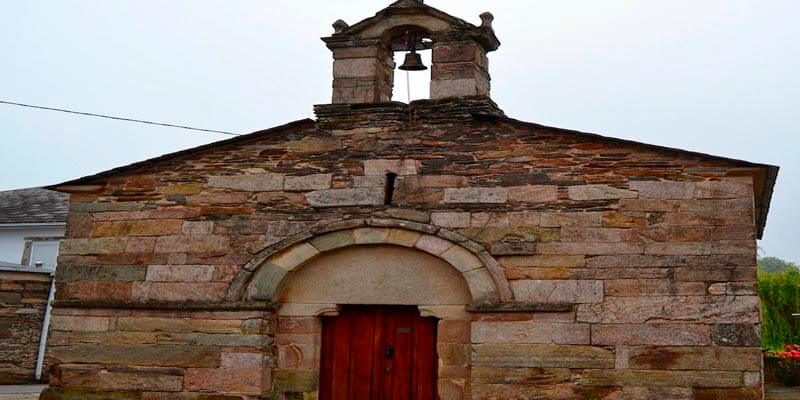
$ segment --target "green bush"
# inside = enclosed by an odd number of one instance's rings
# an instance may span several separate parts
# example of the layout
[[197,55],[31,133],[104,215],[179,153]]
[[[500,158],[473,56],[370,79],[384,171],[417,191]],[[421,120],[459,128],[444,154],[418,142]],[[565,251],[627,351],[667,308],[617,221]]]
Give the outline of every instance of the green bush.
[[800,343],[800,317],[793,317],[792,313],[800,313],[800,271],[792,269],[783,272],[771,273],[759,269],[759,294],[761,298],[763,319],[762,330],[762,346],[767,349],[780,351],[788,344]]

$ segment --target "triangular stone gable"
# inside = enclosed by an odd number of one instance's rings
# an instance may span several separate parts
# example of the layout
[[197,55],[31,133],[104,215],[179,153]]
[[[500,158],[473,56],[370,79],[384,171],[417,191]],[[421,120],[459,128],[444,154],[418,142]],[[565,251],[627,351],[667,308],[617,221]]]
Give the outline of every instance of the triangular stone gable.
[[477,28],[475,25],[430,6],[425,4],[421,1],[415,0],[400,0],[377,12],[374,16],[355,23],[346,29],[335,35],[348,35],[357,36],[371,27],[381,22],[392,18],[398,13],[405,15],[413,14],[417,16],[424,16],[438,20],[453,28],[462,27]]
[[420,0],[400,0],[391,4],[389,7],[402,8],[419,7],[424,6],[424,2]]

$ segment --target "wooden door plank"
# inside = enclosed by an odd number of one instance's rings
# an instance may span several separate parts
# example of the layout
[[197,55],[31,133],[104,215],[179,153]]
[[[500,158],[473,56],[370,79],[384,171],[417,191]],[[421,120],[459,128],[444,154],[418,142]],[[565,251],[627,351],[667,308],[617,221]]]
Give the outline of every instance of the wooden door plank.
[[343,318],[337,318],[336,328],[334,332],[334,336],[332,349],[333,357],[332,375],[333,379],[332,384],[332,395],[331,400],[347,400],[349,392],[349,378],[350,334],[352,322],[348,315]]
[[375,317],[374,331],[372,352],[374,355],[372,361],[372,372],[371,379],[372,391],[370,400],[384,400],[383,384],[386,340],[385,329],[387,310],[385,307],[376,307],[373,312]]
[[415,310],[411,309],[399,309],[395,314],[396,325],[393,333],[394,337],[395,347],[394,367],[392,371],[392,378],[393,385],[392,400],[409,400],[411,395],[411,380],[412,358],[415,350],[413,347],[413,330],[414,314]]
[[423,318],[419,315],[415,315],[414,356],[414,371],[412,383],[412,387],[414,390],[413,400],[436,400],[437,390],[438,358],[436,352],[436,342],[437,320],[432,318]]
[[319,396],[320,400],[332,400],[333,370],[333,364],[334,356],[332,350],[334,347],[334,334],[338,320],[334,318],[322,318],[322,334],[320,368],[320,373]]
[[355,309],[353,313],[350,335],[349,394],[348,400],[363,400],[371,398],[372,387],[372,359],[374,355],[374,344],[373,340],[376,320],[373,310],[367,309]]

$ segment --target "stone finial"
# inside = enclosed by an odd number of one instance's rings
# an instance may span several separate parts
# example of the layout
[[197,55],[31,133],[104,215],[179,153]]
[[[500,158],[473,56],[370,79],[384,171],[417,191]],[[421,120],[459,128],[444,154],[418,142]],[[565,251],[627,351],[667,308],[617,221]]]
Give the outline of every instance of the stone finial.
[[482,21],[481,26],[482,27],[492,28],[492,24],[494,20],[494,17],[492,13],[488,12],[485,12],[479,15]]
[[336,20],[332,25],[335,31],[334,33],[340,33],[347,29],[350,26],[346,22],[341,19]]

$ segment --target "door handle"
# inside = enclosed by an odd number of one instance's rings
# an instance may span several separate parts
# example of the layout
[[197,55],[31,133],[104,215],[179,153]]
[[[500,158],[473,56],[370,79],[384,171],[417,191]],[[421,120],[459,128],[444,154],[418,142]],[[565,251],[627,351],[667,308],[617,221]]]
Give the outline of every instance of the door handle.
[[385,354],[386,358],[393,358],[394,350],[393,346],[388,344],[385,350]]

